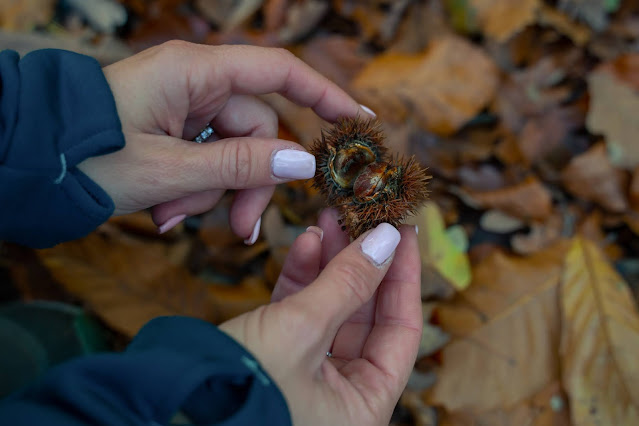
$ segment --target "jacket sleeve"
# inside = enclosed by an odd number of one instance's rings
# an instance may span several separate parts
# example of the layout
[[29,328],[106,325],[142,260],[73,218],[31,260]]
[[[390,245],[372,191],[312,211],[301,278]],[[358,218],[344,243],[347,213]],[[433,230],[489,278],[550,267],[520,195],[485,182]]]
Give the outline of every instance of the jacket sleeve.
[[184,413],[192,423],[200,425],[242,426],[247,425],[291,425],[291,420],[286,403],[276,384],[245,349],[213,325],[197,319],[182,317],[162,317],[151,321],[143,328],[124,353],[96,355],[75,360],[52,369],[41,382],[0,402],[0,423],[18,426],[43,424],[68,426],[89,424],[102,425],[166,425],[177,412]]
[[113,202],[106,192],[79,170],[76,166],[86,158],[105,154],[121,149],[125,143],[113,96],[99,64],[93,58],[61,50],[46,49],[30,53],[20,60],[17,53],[9,50],[0,52],[0,239],[40,248],[84,236],[110,217],[114,209]]

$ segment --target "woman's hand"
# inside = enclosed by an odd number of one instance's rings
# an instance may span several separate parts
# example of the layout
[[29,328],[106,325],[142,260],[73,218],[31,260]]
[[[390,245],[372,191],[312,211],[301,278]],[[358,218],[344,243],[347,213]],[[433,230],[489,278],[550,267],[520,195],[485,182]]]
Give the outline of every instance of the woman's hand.
[[274,302],[221,324],[220,328],[247,347],[276,381],[287,401],[295,425],[387,425],[394,407],[406,384],[415,360],[421,336],[422,321],[420,291],[420,259],[415,227],[403,226],[400,233],[390,225],[383,224],[348,245],[348,238],[338,227],[334,211],[327,210],[320,217],[320,228],[312,227],[294,242],[273,295]]
[[[249,240],[257,235],[260,217],[272,194],[275,184],[287,181],[312,177],[315,169],[314,158],[296,143],[276,139],[278,131],[277,115],[255,95],[277,92],[299,105],[311,107],[322,118],[332,122],[339,116],[352,116],[366,112],[347,94],[287,51],[248,46],[207,46],[175,41],[152,48],[105,68],[104,72],[114,95],[127,146],[119,152],[86,160],[78,166],[111,196],[116,206],[115,214],[124,214],[154,206],[153,218],[163,231],[187,215],[194,215],[211,209],[227,189],[238,189],[231,211],[230,224],[236,234]],[[219,141],[203,144],[190,142],[210,122]]]

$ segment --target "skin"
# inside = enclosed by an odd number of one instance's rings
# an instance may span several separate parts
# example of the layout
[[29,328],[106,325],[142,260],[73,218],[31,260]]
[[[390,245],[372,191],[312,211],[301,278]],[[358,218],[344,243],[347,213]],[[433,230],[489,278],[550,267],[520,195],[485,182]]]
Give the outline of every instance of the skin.
[[[276,92],[301,105],[310,107],[326,121],[366,113],[350,96],[286,51],[246,46],[204,46],[172,41],[109,66],[104,71],[115,98],[127,146],[119,152],[87,160],[78,166],[113,198],[118,215],[152,207],[155,222],[159,225],[180,214],[194,215],[211,209],[227,189],[238,189],[230,214],[230,226],[239,237],[248,238],[271,196],[275,185],[284,181],[270,174],[271,153],[282,148],[304,150],[298,144],[277,139],[277,115],[255,96]],[[349,238],[340,230],[335,211],[329,209],[321,213],[318,224],[295,240],[273,293],[273,302],[222,324],[220,328],[244,345],[257,358],[283,391],[295,425],[386,425],[412,370],[421,336],[420,259],[414,227],[401,227],[401,240],[393,256],[379,266],[363,253],[360,245],[366,234],[349,244]],[[200,145],[190,142],[209,121],[220,140]],[[330,349],[334,358],[325,356]]]

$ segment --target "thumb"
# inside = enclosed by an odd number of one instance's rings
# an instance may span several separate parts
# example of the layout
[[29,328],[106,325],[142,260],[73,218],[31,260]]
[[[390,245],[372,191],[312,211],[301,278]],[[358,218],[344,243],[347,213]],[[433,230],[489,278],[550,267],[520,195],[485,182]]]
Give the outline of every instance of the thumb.
[[316,280],[304,290],[294,295],[290,296],[291,302],[297,303],[318,326],[319,329],[326,330],[325,339],[332,341],[340,326],[354,313],[371,298],[382,281],[391,264],[395,250],[401,239],[400,232],[393,226],[387,223],[382,223],[370,232],[364,234],[345,248],[328,263]]
[[315,158],[297,143],[277,139],[245,137],[223,139],[212,143],[202,144],[188,144],[185,148],[185,162],[178,172],[185,192],[198,192],[213,189],[241,189],[268,186],[292,180],[313,178],[315,171]]

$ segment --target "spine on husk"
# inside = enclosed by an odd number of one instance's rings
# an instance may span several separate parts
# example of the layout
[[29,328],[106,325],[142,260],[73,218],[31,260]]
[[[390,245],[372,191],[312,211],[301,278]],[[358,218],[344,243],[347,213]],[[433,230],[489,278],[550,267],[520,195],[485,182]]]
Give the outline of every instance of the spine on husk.
[[312,183],[325,197],[329,206],[337,208],[340,213],[340,223],[352,238],[356,238],[364,232],[383,222],[389,223],[397,227],[410,215],[415,213],[428,197],[427,184],[431,177],[413,156],[407,159],[388,155],[388,149],[384,145],[385,138],[379,122],[375,119],[349,118],[344,117],[337,120],[333,127],[322,132],[321,138],[314,141],[309,151],[316,157],[317,170]]

